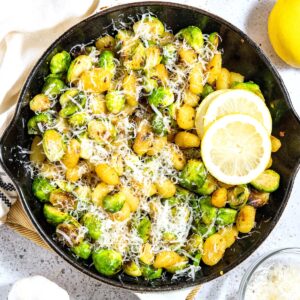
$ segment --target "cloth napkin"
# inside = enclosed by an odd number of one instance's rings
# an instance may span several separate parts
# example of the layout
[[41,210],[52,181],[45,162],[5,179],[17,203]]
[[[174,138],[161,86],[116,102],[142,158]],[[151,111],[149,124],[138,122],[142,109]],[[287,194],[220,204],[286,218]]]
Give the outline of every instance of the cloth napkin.
[[[0,17],[0,125],[0,137],[12,118],[19,93],[23,84],[31,69],[37,60],[52,42],[70,27],[98,10],[100,6],[100,0],[60,0],[42,1],[28,0],[24,1],[10,0],[1,4]],[[12,183],[0,167],[0,225],[4,223],[6,219],[6,215],[17,198],[17,194]]]

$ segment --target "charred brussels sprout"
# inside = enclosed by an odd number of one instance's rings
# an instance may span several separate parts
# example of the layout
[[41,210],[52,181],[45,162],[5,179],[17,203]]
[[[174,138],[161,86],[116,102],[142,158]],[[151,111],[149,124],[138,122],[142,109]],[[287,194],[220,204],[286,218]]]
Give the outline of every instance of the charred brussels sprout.
[[203,244],[203,239],[201,235],[193,233],[188,239],[186,247],[186,251],[191,254],[193,254],[197,252],[202,252]]
[[170,125],[170,121],[168,118],[161,115],[155,114],[152,119],[152,121],[151,123],[154,133],[164,136],[168,134]]
[[113,52],[112,52],[108,50],[104,50],[100,55],[99,60],[99,66],[112,72],[113,74],[115,71],[115,67],[114,56]]
[[69,247],[74,247],[80,245],[82,242],[84,238],[84,234],[80,231],[81,226],[77,221],[77,220],[72,218],[68,220],[68,223],[62,223],[57,225],[56,230],[56,234],[59,239],[60,240],[64,241]]
[[56,226],[57,225],[64,222],[68,217],[69,215],[66,213],[61,211],[57,208],[51,205],[47,204],[45,204],[43,210],[43,212],[47,222],[51,224]]
[[152,280],[160,278],[162,274],[162,268],[156,269],[153,267],[149,265],[143,265],[141,269],[142,269],[142,274],[146,280]]
[[179,31],[178,36],[182,37],[196,52],[200,52],[204,42],[203,40],[203,36],[202,32],[199,27],[193,26],[189,26]]
[[30,118],[27,124],[27,126],[28,134],[32,135],[36,135],[40,133],[40,128],[38,124],[43,127],[43,125],[50,124],[52,123],[52,119],[50,115],[50,114],[45,113],[41,113]]
[[210,93],[214,92],[214,90],[212,86],[208,84],[205,84],[203,88],[203,90],[201,94],[202,98],[203,98],[207,97]]
[[55,161],[59,161],[63,156],[65,152],[65,145],[63,136],[57,131],[55,130],[49,129],[51,130],[46,130],[43,136],[43,146],[44,152],[49,160],[52,162]]
[[51,61],[50,62],[50,69],[51,73],[57,74],[58,73],[62,73],[67,71],[69,67],[71,61],[71,57],[69,53],[65,51],[61,51],[63,52],[58,53],[52,57]]
[[240,89],[247,90],[254,93],[255,94],[264,100],[264,97],[261,91],[259,86],[253,82],[251,81],[247,82],[241,82],[233,84],[233,89]]
[[159,88],[153,90],[152,94],[149,96],[148,100],[150,105],[152,105],[156,107],[166,107],[170,105],[174,102],[174,95],[170,88],[159,87]]
[[192,159],[188,161],[180,175],[180,185],[181,185],[186,188],[197,193],[198,193],[199,190],[203,185],[206,179],[207,175],[207,171],[202,161],[193,159]]
[[258,190],[262,192],[266,192],[270,193],[275,191],[278,189],[280,180],[280,175],[276,172],[273,170],[270,169],[266,170],[261,174],[254,180],[251,183],[252,186]]
[[126,263],[125,263],[123,267],[124,272],[128,275],[136,277],[138,277],[142,275],[141,269],[140,268],[135,262],[131,261]]
[[238,186],[237,186],[228,190],[228,195],[227,193],[228,200],[230,207],[235,209],[239,209],[244,206],[247,202],[250,194],[249,187],[248,189],[247,185],[240,185]]
[[95,215],[91,213],[87,213],[82,217],[83,225],[88,229],[88,233],[91,238],[95,240],[97,240],[101,235],[101,220]]
[[50,194],[54,189],[55,191],[55,186],[53,186],[50,182],[50,181],[45,178],[41,177],[36,177],[33,182],[32,187],[33,193],[40,201],[45,202],[49,200]]
[[84,71],[88,71],[92,66],[92,60],[89,56],[85,55],[81,55],[77,57],[72,61],[67,73],[67,81],[71,83],[74,82],[79,79],[79,78],[82,74]]
[[214,223],[217,217],[218,209],[212,206],[211,203],[211,198],[209,197],[204,197],[200,202],[200,207],[202,214],[202,222],[207,225]]
[[269,200],[270,194],[270,193],[255,191],[257,190],[252,190],[249,197],[248,204],[256,208],[261,207],[267,204]]
[[103,208],[108,212],[113,213],[117,212],[121,210],[125,202],[126,198],[124,194],[120,192],[115,194],[105,196],[103,200]]
[[60,79],[56,78],[47,78],[42,89],[42,93],[50,97],[55,97],[61,94],[62,92],[65,88],[66,87],[64,82]]
[[109,112],[116,114],[122,111],[125,105],[125,98],[122,92],[118,91],[111,91],[107,93],[105,97],[106,102],[106,106]]
[[137,230],[139,235],[143,240],[145,242],[149,239],[151,230],[151,222],[148,217],[144,217],[140,222],[137,227]]
[[88,259],[91,254],[92,251],[92,247],[90,243],[86,241],[82,241],[79,245],[73,247],[72,250],[77,256],[84,259]]
[[237,210],[229,208],[220,208],[218,211],[217,219],[216,220],[216,224],[221,226],[230,225],[234,223],[237,215]]
[[108,249],[100,249],[95,251],[92,255],[92,257],[96,270],[100,273],[107,276],[111,276],[114,275],[120,271],[122,266],[123,261],[122,256],[120,253],[114,250]]
[[51,105],[50,101],[47,95],[43,94],[39,94],[35,96],[31,99],[29,106],[30,104],[30,109],[35,112],[39,112],[44,111],[50,109]]

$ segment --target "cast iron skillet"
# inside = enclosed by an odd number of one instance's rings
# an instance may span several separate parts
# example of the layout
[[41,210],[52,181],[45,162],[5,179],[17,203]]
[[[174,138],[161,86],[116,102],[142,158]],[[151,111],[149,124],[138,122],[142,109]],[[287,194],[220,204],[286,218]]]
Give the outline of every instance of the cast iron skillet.
[[[21,92],[14,118],[2,137],[0,151],[0,160],[3,167],[14,183],[25,209],[36,229],[51,248],[76,268],[94,278],[111,285],[137,291],[165,291],[183,288],[206,282],[220,276],[220,271],[227,272],[232,269],[248,257],[267,237],[278,221],[287,203],[298,168],[300,155],[300,122],[291,104],[288,93],[279,75],[257,45],[238,29],[222,19],[199,9],[183,5],[163,2],[145,2],[117,6],[98,13],[81,22],[70,29],[54,42],[38,61],[27,79]],[[220,263],[213,267],[203,266],[194,281],[183,278],[177,281],[171,281],[170,277],[150,283],[140,278],[134,279],[124,275],[108,278],[97,273],[95,269],[82,261],[77,259],[66,249],[52,239],[53,227],[46,223],[42,213],[42,205],[33,195],[31,189],[32,180],[26,171],[26,164],[29,160],[28,154],[22,154],[20,147],[29,149],[32,138],[27,133],[26,124],[31,115],[28,105],[29,100],[40,91],[44,78],[48,72],[48,62],[55,53],[64,49],[69,50],[76,44],[89,42],[98,37],[107,30],[111,34],[115,33],[110,25],[113,19],[116,25],[121,21],[127,20],[128,16],[134,16],[150,11],[176,32],[180,29],[189,25],[195,25],[201,27],[204,32],[208,33],[216,31],[224,38],[221,46],[224,50],[224,66],[233,71],[239,72],[245,75],[247,80],[253,80],[260,84],[268,105],[271,106],[274,121],[273,132],[275,136],[281,135],[282,147],[274,156],[273,168],[281,174],[280,188],[271,196],[270,203],[257,211],[257,227],[251,235],[236,242],[233,247],[227,250],[224,257]]]

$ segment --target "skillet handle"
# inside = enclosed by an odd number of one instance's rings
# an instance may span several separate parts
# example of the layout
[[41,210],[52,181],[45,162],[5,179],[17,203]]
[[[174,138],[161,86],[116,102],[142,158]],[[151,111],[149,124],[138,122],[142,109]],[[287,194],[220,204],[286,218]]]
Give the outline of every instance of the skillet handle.
[[144,300],[154,300],[152,299],[159,300],[171,300],[169,299],[176,300],[192,300],[196,299],[196,297],[201,287],[202,286],[198,286],[194,287],[185,289],[168,292],[154,293],[135,293],[135,294],[139,299]]

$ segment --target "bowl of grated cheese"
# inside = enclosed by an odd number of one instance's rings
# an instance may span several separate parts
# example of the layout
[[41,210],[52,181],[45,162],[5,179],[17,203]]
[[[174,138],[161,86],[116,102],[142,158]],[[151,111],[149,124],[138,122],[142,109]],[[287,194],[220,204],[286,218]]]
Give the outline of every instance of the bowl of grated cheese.
[[300,299],[300,292],[299,288],[300,276],[300,248],[286,248],[274,251],[259,258],[249,269],[245,274],[241,282],[238,299],[249,300],[257,300],[255,299],[265,300],[269,299],[276,300],[278,299],[283,300]]

